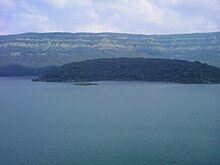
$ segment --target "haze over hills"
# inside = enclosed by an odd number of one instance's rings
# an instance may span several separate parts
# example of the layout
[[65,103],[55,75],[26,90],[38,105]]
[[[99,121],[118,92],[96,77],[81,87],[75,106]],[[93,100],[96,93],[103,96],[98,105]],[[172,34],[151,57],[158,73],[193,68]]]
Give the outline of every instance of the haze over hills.
[[35,76],[39,76],[43,74],[47,71],[51,69],[52,69],[53,66],[51,66],[40,68],[31,68],[23,66],[16,64],[17,65],[1,66],[0,67],[0,77],[18,77]]
[[111,33],[30,33],[11,35],[4,35],[0,36],[0,66],[15,64],[17,64],[25,66],[38,68],[53,65],[64,65],[62,64],[78,61],[82,61],[87,59],[104,58],[129,57],[142,57],[180,59],[195,61],[195,60],[220,67],[220,32],[215,32],[211,33],[197,33],[187,34],[165,35],[145,35],[133,34]]

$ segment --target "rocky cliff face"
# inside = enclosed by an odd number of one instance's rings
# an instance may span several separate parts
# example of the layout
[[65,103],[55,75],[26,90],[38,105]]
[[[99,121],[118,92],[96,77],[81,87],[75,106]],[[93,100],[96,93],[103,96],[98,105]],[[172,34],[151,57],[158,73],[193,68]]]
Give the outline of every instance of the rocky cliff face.
[[0,36],[0,66],[11,64],[18,64],[31,67],[40,67],[52,65],[60,65],[76,61],[82,61],[88,59],[103,58],[126,57],[147,57],[184,59],[194,61],[196,60],[217,66],[220,66],[220,32],[214,33],[203,33],[171,35],[143,35],[131,34],[109,33],[29,33],[14,35],[8,35]]

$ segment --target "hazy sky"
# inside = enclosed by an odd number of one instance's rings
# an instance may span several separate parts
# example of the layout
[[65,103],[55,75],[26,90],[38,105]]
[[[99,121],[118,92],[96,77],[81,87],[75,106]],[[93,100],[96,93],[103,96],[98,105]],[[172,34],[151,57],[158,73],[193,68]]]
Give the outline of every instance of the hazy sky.
[[49,32],[54,31],[81,32],[121,32],[132,33],[155,34],[180,33],[197,32],[220,31],[220,0],[0,0],[0,34],[5,34],[29,32]]

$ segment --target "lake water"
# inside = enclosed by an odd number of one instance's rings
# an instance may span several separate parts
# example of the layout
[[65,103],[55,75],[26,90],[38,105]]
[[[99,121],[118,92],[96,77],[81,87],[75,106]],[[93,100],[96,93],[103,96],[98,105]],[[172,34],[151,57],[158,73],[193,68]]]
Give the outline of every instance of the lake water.
[[199,85],[144,82],[98,82],[99,85],[93,86],[77,86],[70,83],[55,83],[33,82],[29,79],[15,78],[0,78],[0,165],[117,165],[140,165],[144,164],[151,165],[220,165],[220,85]]

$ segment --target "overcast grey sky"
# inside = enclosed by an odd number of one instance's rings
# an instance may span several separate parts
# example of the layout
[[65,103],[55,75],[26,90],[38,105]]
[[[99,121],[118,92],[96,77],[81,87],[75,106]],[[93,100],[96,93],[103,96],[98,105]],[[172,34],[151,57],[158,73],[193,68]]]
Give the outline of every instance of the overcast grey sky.
[[0,34],[5,34],[31,32],[52,32],[56,31],[79,32],[118,32],[131,33],[154,34],[184,33],[201,32],[220,31],[220,0],[0,0]]

